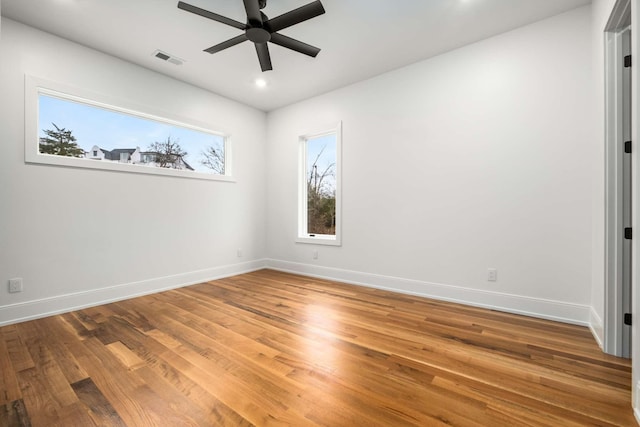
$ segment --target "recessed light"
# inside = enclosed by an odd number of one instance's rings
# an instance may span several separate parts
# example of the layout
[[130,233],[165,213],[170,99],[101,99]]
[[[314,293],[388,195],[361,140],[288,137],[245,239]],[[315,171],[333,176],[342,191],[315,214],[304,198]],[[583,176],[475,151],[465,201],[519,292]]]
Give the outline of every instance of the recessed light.
[[255,85],[260,88],[263,88],[267,86],[267,84],[266,80],[262,78],[259,78],[255,80]]

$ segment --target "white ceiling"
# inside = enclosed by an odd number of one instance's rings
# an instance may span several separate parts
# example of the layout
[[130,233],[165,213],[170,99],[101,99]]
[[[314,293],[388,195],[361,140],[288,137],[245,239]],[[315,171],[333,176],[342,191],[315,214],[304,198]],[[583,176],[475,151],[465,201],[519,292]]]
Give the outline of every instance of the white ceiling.
[[[177,9],[177,0],[3,0],[1,10],[3,16],[93,48],[263,110],[268,111],[386,72],[589,3],[588,0],[321,0],[327,13],[284,30],[281,33],[323,49],[315,59],[269,43],[274,70],[262,74],[252,42],[246,42],[212,55],[202,50],[240,34],[241,30]],[[246,21],[242,0],[185,0],[186,2],[242,22]],[[271,18],[310,2],[312,0],[269,0],[263,11]],[[176,66],[156,58],[152,55],[158,49],[185,60],[184,65]],[[268,84],[263,90],[255,87],[254,80],[263,76]]]

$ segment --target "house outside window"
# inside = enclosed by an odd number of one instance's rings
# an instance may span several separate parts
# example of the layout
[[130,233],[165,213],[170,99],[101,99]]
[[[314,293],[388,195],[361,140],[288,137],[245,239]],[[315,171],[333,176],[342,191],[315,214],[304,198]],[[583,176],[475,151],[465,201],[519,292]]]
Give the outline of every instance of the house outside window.
[[224,133],[209,129],[207,124],[184,118],[154,115],[140,110],[148,107],[136,105],[137,111],[127,107],[129,101],[110,98],[104,100],[102,95],[27,75],[25,86],[26,131],[25,136],[25,162],[84,168],[110,170],[211,180],[232,181],[231,154],[229,138]]

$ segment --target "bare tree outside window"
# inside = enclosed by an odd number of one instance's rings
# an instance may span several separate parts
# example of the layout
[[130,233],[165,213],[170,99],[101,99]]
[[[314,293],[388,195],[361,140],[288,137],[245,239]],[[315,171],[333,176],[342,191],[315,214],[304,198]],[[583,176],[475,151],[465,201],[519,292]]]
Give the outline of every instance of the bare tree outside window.
[[201,152],[201,158],[200,163],[204,166],[216,173],[221,175],[225,175],[225,156],[223,148],[219,146],[210,146]]
[[[308,166],[307,173],[307,234],[313,234],[334,235],[336,224],[336,212],[335,159],[328,153],[326,143],[317,152]],[[309,149],[311,155],[316,151],[312,146]],[[309,139],[308,146],[313,145],[314,141]]]
[[171,140],[170,135],[165,141],[161,142],[156,141],[148,146],[148,151],[153,153],[155,158],[155,163],[160,167],[178,169],[180,169],[183,162],[183,157],[187,155],[187,152],[182,149],[179,144],[179,140]]
[[298,205],[298,231],[296,242],[300,243],[337,246],[341,245],[341,150],[342,141],[341,136],[341,122],[334,127],[326,128],[299,137],[299,144]]

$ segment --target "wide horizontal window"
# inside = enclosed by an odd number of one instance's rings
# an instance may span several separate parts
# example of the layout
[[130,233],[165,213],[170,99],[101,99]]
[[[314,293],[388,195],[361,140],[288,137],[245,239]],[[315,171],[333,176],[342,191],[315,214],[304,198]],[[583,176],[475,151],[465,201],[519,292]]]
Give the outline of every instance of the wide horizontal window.
[[43,85],[27,84],[27,97],[32,99],[27,106],[27,124],[25,155],[27,162],[52,164],[76,167],[115,170],[130,172],[169,175],[193,178],[230,180],[230,149],[228,137],[222,133],[193,124],[129,109],[49,88]]

